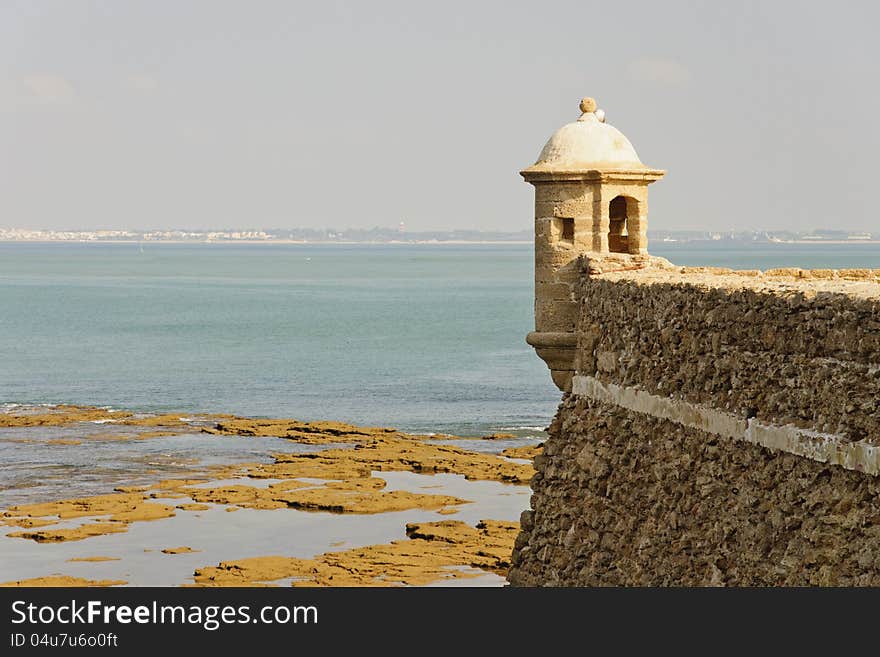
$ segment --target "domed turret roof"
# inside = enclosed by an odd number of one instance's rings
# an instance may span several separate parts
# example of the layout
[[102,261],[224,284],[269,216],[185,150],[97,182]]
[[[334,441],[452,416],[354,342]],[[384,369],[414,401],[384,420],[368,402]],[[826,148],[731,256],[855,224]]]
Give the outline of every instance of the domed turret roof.
[[613,169],[645,169],[630,141],[619,130],[604,122],[604,112],[596,109],[595,100],[585,97],[581,102],[582,115],[574,122],[564,125],[554,133],[543,148],[537,161],[528,171],[569,171]]

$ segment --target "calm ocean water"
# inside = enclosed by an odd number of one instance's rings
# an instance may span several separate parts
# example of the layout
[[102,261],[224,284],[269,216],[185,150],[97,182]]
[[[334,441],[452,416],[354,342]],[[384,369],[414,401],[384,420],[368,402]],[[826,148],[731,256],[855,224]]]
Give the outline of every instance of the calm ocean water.
[[[391,425],[410,430],[472,434],[509,427],[544,427],[554,412],[559,397],[544,366],[523,340],[533,323],[532,246],[525,245],[211,245],[133,244],[3,244],[0,254],[0,403],[77,403],[146,411],[227,412],[247,415],[346,420],[366,424]],[[880,244],[819,245],[700,243],[653,243],[651,250],[679,264],[759,268],[782,266],[825,267],[880,267]]]

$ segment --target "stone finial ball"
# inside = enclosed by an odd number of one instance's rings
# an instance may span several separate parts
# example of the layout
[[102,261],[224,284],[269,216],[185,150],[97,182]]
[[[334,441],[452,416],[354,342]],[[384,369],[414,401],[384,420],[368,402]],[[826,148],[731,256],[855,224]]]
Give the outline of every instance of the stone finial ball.
[[580,109],[583,113],[587,113],[594,112],[597,106],[596,102],[593,98],[589,97],[584,97],[580,102]]

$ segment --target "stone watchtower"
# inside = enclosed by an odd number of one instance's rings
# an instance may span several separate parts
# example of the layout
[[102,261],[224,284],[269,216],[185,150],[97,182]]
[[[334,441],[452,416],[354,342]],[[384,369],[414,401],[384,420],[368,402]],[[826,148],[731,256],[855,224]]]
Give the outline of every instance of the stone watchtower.
[[640,161],[631,143],[620,131],[605,122],[604,112],[597,109],[593,98],[585,98],[580,102],[581,117],[555,132],[543,148],[536,163],[520,173],[535,189],[535,331],[527,335],[527,341],[550,368],[553,380],[560,389],[569,390],[573,371],[576,340],[577,304],[574,292],[580,274],[578,260],[583,254],[591,261],[607,261],[606,266],[623,268],[647,264],[647,186],[665,175],[663,170],[648,168]]

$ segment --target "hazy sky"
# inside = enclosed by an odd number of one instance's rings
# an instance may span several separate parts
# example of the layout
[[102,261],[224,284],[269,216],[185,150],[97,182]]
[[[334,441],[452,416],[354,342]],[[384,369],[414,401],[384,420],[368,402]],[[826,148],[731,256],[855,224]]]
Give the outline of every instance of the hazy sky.
[[612,123],[629,137],[645,164],[669,170],[666,178],[651,186],[651,228],[810,228],[821,226],[880,231],[877,207],[880,95],[879,4],[871,2],[452,2],[245,2],[5,0],[0,5],[0,226],[58,228],[358,226],[393,225],[404,219],[410,230],[474,227],[487,230],[518,230],[532,226],[532,188],[519,177],[555,129],[577,117],[580,96],[594,95]]

